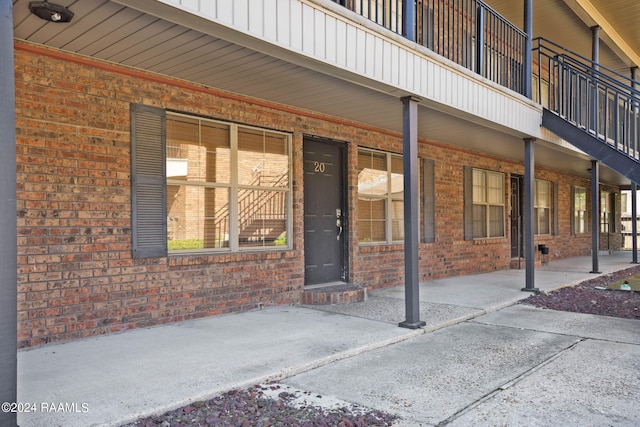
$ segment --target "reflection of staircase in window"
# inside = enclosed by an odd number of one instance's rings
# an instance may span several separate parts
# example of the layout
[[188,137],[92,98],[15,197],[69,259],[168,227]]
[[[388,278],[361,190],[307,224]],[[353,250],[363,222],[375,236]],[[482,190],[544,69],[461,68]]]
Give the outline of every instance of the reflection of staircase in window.
[[[277,176],[268,176],[262,173],[253,180],[248,186],[253,188],[242,188],[238,194],[238,238],[240,246],[269,246],[278,244],[278,239],[286,229],[287,205],[286,200],[287,192],[275,190],[272,188],[285,188],[288,180],[288,170]],[[228,233],[229,227],[228,218],[229,205],[225,204],[216,211],[215,231],[217,236],[222,236]],[[269,183],[269,187],[261,187],[265,182]],[[281,243],[286,245],[286,240]]]
[[549,41],[542,39],[536,39],[537,63],[538,94],[537,99],[544,107],[542,121],[543,126],[600,162],[636,183],[640,183],[640,91],[636,88],[640,83],[632,80]]

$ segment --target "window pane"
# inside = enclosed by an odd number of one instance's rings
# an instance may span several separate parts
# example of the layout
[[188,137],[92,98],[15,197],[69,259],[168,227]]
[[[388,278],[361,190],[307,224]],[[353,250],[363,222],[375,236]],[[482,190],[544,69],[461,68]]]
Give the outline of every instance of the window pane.
[[392,207],[391,211],[392,229],[392,240],[396,241],[404,239],[404,202],[401,200],[394,200],[391,205]]
[[582,211],[577,211],[576,214],[576,233],[586,233],[586,212]]
[[550,199],[550,184],[548,181],[536,180],[535,183],[535,206],[547,208],[551,206]]
[[404,184],[403,169],[403,161],[402,157],[396,156],[391,156],[391,186],[390,190],[393,199],[403,199]]
[[504,236],[504,208],[501,206],[490,206],[490,233],[489,237],[500,237]]
[[168,220],[167,237],[169,250],[188,250],[208,248],[224,248],[229,246],[229,190],[225,188],[208,188],[200,186],[178,185],[167,185],[167,205]]
[[586,211],[586,189],[576,187],[575,190],[575,202],[574,200],[575,209],[579,211]]
[[607,213],[606,213],[603,220],[602,228],[601,232],[606,233],[613,232],[613,225],[611,222],[611,214]]
[[203,122],[201,126],[201,146],[203,147],[201,153],[201,160],[204,164],[202,167],[206,182],[226,183],[230,183],[231,174],[230,139],[230,135],[229,127],[225,125],[206,122]]
[[551,213],[550,209],[551,205],[551,187],[549,181],[541,180],[535,180],[534,215],[534,234],[538,234],[542,235],[551,233]]
[[360,198],[358,202],[358,238],[360,242],[378,242],[386,240],[386,236],[385,225],[386,221],[385,208],[385,199],[372,199]]
[[535,224],[536,226],[534,232],[536,234],[550,234],[550,208],[536,208],[535,211],[536,218],[537,220]]
[[473,169],[473,203],[486,203],[486,175],[484,171]]
[[179,117],[167,117],[167,141],[166,156],[167,178],[198,182],[207,182],[230,183],[230,135],[228,126],[194,119]]
[[239,243],[240,247],[252,247],[273,246],[286,244],[287,204],[287,193],[280,191],[270,191],[243,189],[238,192],[238,209],[239,213],[238,223]]
[[473,234],[474,238],[478,238],[487,237],[486,222],[486,205],[473,205]]
[[504,178],[503,174],[499,173],[486,173],[487,183],[487,202],[491,204],[504,204]]
[[578,187],[574,187],[574,229],[575,233],[579,234],[587,232],[586,197],[586,189]]
[[239,185],[269,187],[279,187],[284,188],[288,187],[289,166],[288,147],[286,136],[272,132],[239,127],[238,132],[238,175]]
[[386,196],[388,193],[388,175],[386,169],[386,155],[382,153],[378,153],[361,150],[358,155],[358,193],[362,195],[371,195]]

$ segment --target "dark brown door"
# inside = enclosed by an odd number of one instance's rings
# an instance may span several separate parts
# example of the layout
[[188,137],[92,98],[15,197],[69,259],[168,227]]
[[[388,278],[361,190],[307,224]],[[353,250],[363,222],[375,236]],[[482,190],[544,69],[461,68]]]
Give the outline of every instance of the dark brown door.
[[305,281],[306,285],[346,280],[345,263],[345,240],[344,167],[343,160],[344,150],[342,145],[310,139],[304,139],[304,215]]

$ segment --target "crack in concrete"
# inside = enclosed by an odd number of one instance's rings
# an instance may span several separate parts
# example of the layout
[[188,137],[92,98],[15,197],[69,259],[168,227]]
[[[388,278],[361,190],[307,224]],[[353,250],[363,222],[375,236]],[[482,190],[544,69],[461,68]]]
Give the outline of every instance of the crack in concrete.
[[491,399],[503,391],[510,388],[539,370],[548,365],[566,353],[573,350],[579,344],[587,340],[581,337],[578,341],[565,348],[515,377],[511,380],[489,392],[477,400],[462,408],[451,416],[435,425],[441,427],[449,424],[458,418],[477,407],[483,403]]

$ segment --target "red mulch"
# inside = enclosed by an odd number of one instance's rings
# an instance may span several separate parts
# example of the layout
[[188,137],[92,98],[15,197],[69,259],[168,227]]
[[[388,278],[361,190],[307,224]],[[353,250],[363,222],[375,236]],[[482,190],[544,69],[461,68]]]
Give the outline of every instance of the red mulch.
[[598,289],[595,287],[605,287],[625,278],[640,274],[640,265],[628,269],[590,279],[577,285],[563,288],[544,294],[533,295],[519,302],[520,303],[548,309],[608,316],[632,319],[640,319],[640,292],[636,291],[608,290]]

